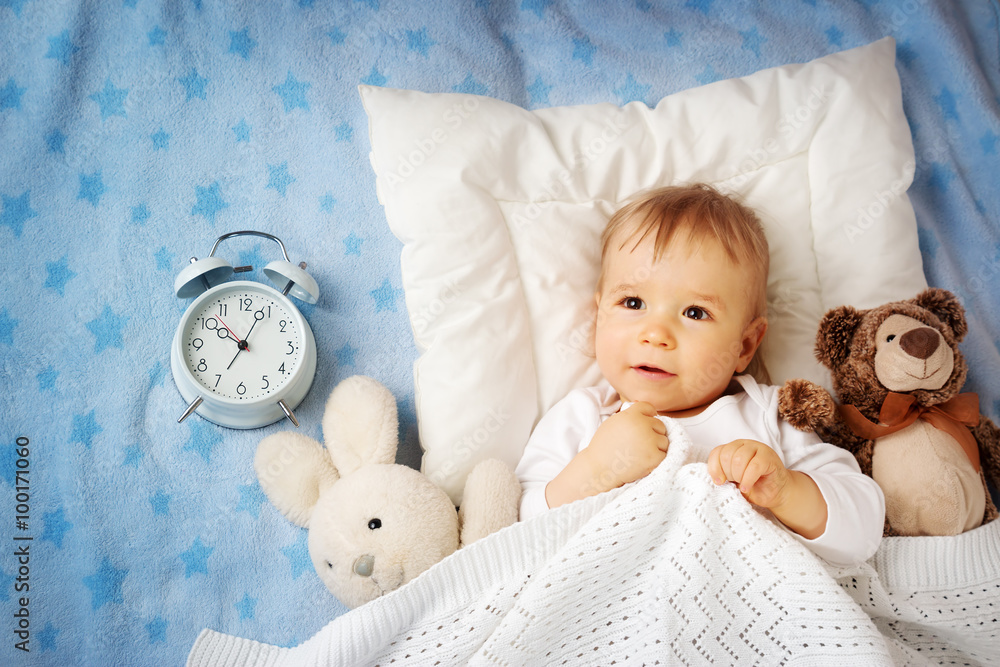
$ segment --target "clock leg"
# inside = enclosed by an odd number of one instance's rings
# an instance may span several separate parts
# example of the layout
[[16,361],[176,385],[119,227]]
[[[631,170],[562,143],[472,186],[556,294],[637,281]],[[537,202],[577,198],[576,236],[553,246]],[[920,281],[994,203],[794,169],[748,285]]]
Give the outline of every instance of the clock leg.
[[299,427],[299,423],[297,419],[292,411],[282,399],[277,402],[279,406],[286,416],[293,424],[297,428]]
[[202,397],[198,396],[188,406],[182,415],[178,418],[177,423],[181,423],[197,409],[203,401]]

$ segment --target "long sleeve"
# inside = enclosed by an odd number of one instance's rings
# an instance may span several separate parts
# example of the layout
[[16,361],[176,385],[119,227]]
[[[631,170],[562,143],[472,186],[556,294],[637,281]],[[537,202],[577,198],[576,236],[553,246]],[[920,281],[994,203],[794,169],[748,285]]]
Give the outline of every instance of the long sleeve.
[[882,538],[885,510],[883,493],[875,481],[862,473],[855,459],[848,451],[821,441],[815,434],[798,431],[786,423],[780,421],[781,444],[786,467],[807,473],[818,486],[827,504],[827,524],[823,534],[812,540],[794,535],[815,553],[829,562],[840,565],[850,565],[868,559],[874,554]]
[[815,433],[798,431],[777,416],[777,387],[758,385],[751,377],[743,375],[736,378],[743,387],[744,392],[722,397],[697,416],[679,420],[700,451],[700,456],[706,459],[712,448],[739,438],[751,438],[767,444],[777,452],[786,468],[806,473],[815,481],[827,504],[827,524],[823,534],[811,541],[789,530],[791,535],[827,561],[840,565],[854,564],[871,558],[880,543],[884,521],[884,497],[880,488],[871,478],[862,474],[854,457],[846,450],[824,442]]
[[515,473],[522,486],[522,495],[520,507],[520,520],[526,520],[549,509],[545,496],[545,489],[548,483],[561,472],[577,454],[587,446],[604,418],[618,409],[617,396],[608,388],[598,388],[575,389],[550,409],[541,419],[532,433]]

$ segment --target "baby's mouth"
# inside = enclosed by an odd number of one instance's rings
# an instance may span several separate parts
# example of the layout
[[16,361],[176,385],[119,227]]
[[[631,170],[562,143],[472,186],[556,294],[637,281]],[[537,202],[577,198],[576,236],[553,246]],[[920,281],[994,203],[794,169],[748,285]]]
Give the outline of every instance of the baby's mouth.
[[633,369],[642,375],[652,377],[668,377],[674,374],[654,366],[644,365],[638,365],[633,367]]

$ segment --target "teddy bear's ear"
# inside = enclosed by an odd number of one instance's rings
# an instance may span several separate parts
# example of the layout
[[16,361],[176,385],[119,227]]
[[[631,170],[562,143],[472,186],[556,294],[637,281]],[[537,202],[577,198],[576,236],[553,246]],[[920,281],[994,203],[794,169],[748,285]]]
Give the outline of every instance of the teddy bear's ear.
[[968,331],[964,309],[956,296],[948,290],[932,287],[921,292],[913,301],[918,306],[930,311],[952,330],[956,342],[960,342],[965,336]]
[[261,486],[271,503],[291,521],[297,525],[307,527],[313,509],[322,491],[338,481],[338,473],[323,446],[312,438],[294,432],[283,432],[271,435],[262,440],[258,446],[254,463],[255,470]]
[[337,385],[329,397],[322,422],[327,448],[334,463],[341,475],[346,476],[362,465],[376,463],[394,463],[398,440],[398,422],[396,401],[390,391],[376,380],[363,376],[351,376]]
[[864,318],[864,312],[845,305],[833,309],[827,312],[820,322],[816,340],[815,351],[816,358],[829,369],[836,370],[846,361],[850,354],[854,334]]

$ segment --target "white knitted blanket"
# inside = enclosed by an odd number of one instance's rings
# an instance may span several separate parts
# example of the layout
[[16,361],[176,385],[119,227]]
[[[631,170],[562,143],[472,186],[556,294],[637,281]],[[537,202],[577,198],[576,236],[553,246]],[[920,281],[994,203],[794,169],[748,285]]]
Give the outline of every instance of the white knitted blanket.
[[902,664],[1000,664],[1000,521],[956,538],[894,538],[886,540],[871,562],[851,569],[832,569],[750,506],[732,485],[715,487],[702,464],[688,461],[688,438],[672,424],[670,454],[654,472],[637,483],[548,512],[530,521],[515,524],[450,556],[404,587],[335,619],[307,642],[293,648],[281,648],[206,630],[198,637],[189,656],[188,665],[260,665],[477,664],[504,665],[672,664],[859,665]]

